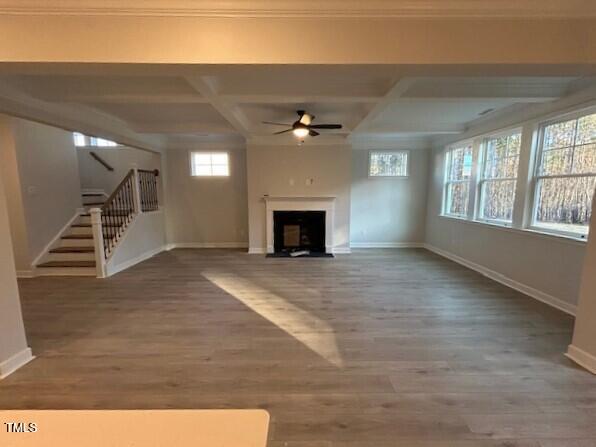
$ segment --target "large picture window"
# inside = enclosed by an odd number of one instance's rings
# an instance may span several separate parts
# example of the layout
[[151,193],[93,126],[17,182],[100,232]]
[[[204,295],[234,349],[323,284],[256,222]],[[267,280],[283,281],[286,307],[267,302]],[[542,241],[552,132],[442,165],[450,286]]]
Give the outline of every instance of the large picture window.
[[533,226],[543,230],[585,237],[588,233],[590,217],[592,212],[592,200],[596,184],[596,112],[571,119],[548,124],[542,127],[536,175]]
[[521,142],[521,131],[515,131],[508,134],[487,138],[484,142],[483,161],[479,182],[480,188],[480,204],[478,218],[485,220],[508,224],[512,223]]
[[446,154],[446,168],[445,197],[444,214],[451,216],[462,217],[467,217],[468,212],[470,189],[470,184],[472,176],[473,158],[473,149],[471,143],[451,148]]

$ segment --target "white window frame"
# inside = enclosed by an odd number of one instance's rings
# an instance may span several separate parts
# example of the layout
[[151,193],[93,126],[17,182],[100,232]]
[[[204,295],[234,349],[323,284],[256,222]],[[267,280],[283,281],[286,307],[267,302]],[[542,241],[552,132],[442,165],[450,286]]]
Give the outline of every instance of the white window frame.
[[534,155],[534,164],[531,182],[531,203],[528,229],[533,231],[576,239],[586,241],[590,236],[582,233],[565,231],[542,226],[536,223],[537,210],[538,206],[538,187],[540,179],[549,178],[568,178],[591,177],[596,177],[596,173],[592,174],[569,174],[547,175],[541,175],[540,171],[542,163],[545,130],[548,126],[559,123],[572,120],[578,120],[582,117],[596,113],[596,106],[576,111],[567,114],[559,115],[556,117],[540,123],[538,130],[538,137],[537,146]]
[[[470,208],[473,206],[472,195],[473,197],[472,191],[474,187],[474,182],[476,175],[475,169],[477,169],[475,145],[473,140],[464,140],[448,146],[444,154],[445,159],[444,169],[442,202],[441,215],[445,217],[467,220],[471,220],[470,217],[474,210]],[[450,180],[449,178],[451,169],[452,155],[451,155],[454,150],[470,146],[471,147],[472,163],[470,178],[467,180]],[[469,183],[468,195],[467,214],[451,214],[448,210],[450,202],[448,197],[449,193],[449,185],[456,183]]]
[[[370,150],[368,154],[368,163],[367,167],[368,171],[368,178],[395,179],[408,179],[410,175],[410,161],[411,159],[410,154],[411,150]],[[406,175],[371,175],[371,160],[374,154],[405,154],[406,158]]]
[[[231,177],[232,173],[230,159],[230,155],[229,151],[221,150],[191,150],[188,157],[189,163],[189,173],[192,178],[207,179],[211,179],[216,178],[223,179]],[[228,174],[226,175],[213,174],[209,175],[204,175],[194,174],[193,154],[226,154],[227,158],[227,164]],[[210,165],[213,166],[213,164]]]
[[[518,193],[517,186],[520,170],[521,153],[523,149],[523,127],[517,127],[504,130],[484,136],[482,140],[477,158],[479,158],[476,186],[476,199],[473,212],[474,220],[480,223],[485,223],[509,227],[513,227],[513,222],[515,210],[515,201]],[[485,174],[488,151],[487,147],[489,140],[512,136],[510,135],[520,134],[520,151],[518,155],[518,164],[516,176],[511,178],[507,178],[489,179],[485,178]],[[488,182],[501,182],[503,181],[514,181],[516,184],[512,213],[512,217],[511,221],[499,219],[495,219],[487,218],[482,215],[483,203],[484,198],[483,189],[484,184]]]

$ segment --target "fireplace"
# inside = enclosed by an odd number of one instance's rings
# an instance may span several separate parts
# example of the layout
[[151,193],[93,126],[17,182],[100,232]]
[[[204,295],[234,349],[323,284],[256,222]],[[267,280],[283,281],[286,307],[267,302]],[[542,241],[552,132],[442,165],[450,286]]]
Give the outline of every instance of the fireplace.
[[305,250],[311,253],[325,253],[326,249],[325,237],[326,227],[326,211],[273,211],[273,218],[274,253],[290,253]]

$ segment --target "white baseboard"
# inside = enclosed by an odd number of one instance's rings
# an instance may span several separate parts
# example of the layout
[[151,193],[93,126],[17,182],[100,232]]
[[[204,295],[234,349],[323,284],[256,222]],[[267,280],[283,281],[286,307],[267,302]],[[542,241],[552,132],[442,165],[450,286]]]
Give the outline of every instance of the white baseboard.
[[332,248],[332,253],[335,254],[350,254],[351,252],[351,251],[350,247],[336,247]]
[[420,248],[424,247],[424,243],[414,242],[351,242],[350,245],[351,248]]
[[266,250],[265,248],[257,247],[249,247],[248,252],[248,254],[266,254]]
[[148,259],[166,250],[168,248],[165,246],[161,246],[151,250],[150,250],[136,257],[116,265],[111,265],[109,262],[106,266],[106,278],[120,272],[131,267]]
[[167,245],[167,250],[178,248],[248,248],[248,242],[192,242],[190,243],[172,243]]
[[3,379],[14,372],[18,369],[31,361],[35,358],[32,354],[31,348],[27,348],[14,355],[0,364],[0,379]]
[[521,283],[488,268],[436,247],[429,244],[424,244],[424,248],[441,256],[451,260],[483,275],[493,280],[524,294],[560,310],[575,317],[577,308],[576,306],[525,284]]
[[571,344],[569,345],[567,353],[565,355],[573,361],[590,372],[596,375],[596,356],[593,355]]
[[17,270],[16,272],[17,278],[34,278],[36,275],[34,270]]

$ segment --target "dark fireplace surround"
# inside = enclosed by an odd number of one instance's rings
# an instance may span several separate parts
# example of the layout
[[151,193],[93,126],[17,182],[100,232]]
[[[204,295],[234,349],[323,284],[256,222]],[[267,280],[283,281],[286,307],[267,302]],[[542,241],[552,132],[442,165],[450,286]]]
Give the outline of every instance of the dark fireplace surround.
[[324,254],[326,250],[325,238],[326,226],[326,211],[273,211],[274,252],[277,254],[291,253],[297,251],[306,250],[314,254]]

